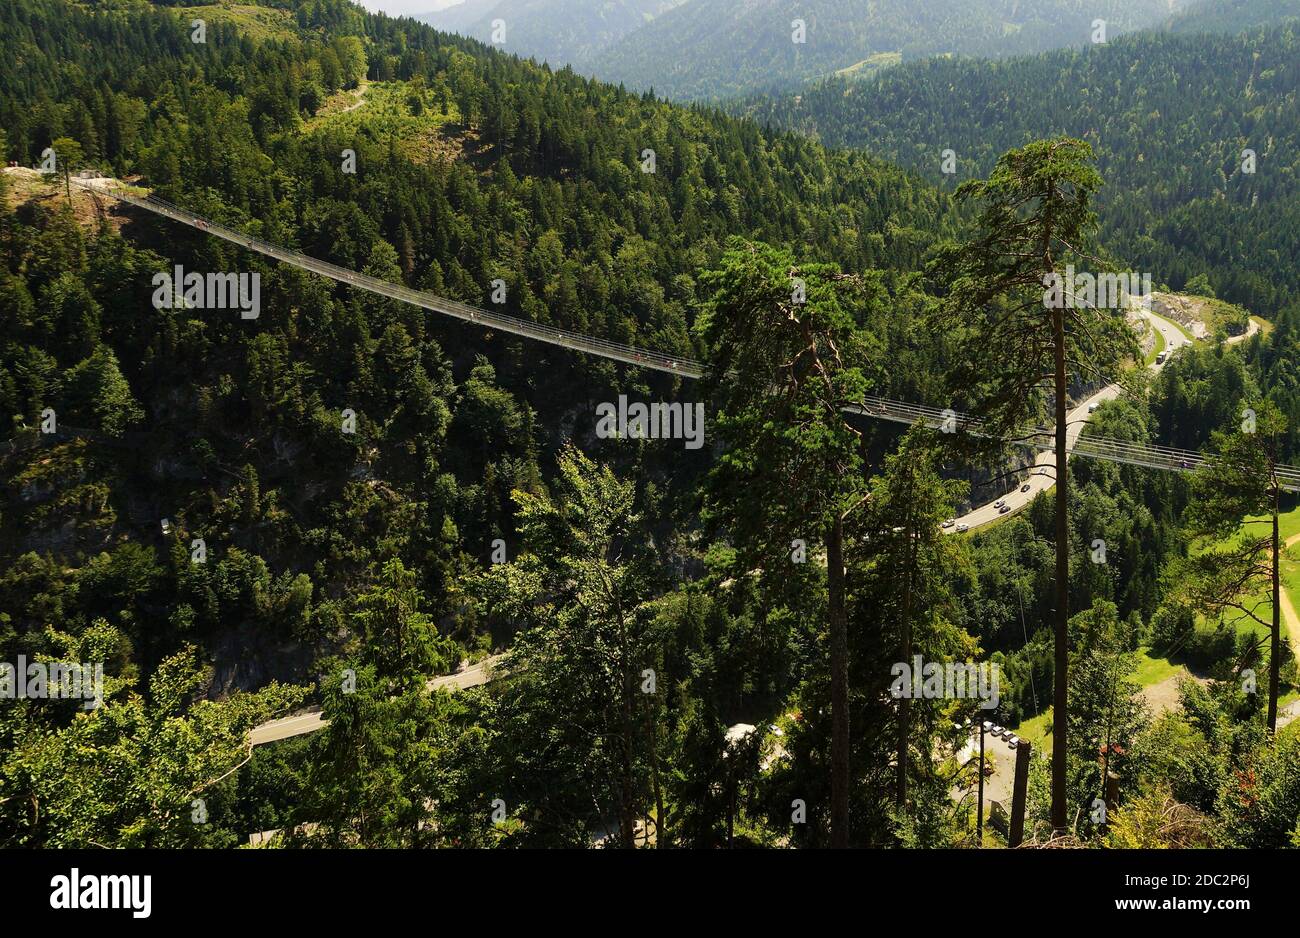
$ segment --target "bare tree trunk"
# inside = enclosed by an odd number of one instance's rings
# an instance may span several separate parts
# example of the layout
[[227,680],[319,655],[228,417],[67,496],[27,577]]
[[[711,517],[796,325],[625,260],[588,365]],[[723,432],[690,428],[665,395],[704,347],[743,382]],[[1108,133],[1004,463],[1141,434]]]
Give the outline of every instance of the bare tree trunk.
[[845,573],[843,559],[843,518],[837,516],[831,524],[827,538],[830,664],[832,733],[831,751],[831,845],[836,848],[845,848],[849,846],[850,728],[849,709],[847,619],[845,596]]
[[1279,523],[1280,489],[1275,477],[1273,490],[1272,535],[1272,567],[1271,571],[1273,599],[1270,663],[1270,680],[1267,716],[1267,726],[1270,734],[1276,734],[1278,702],[1280,687],[1281,641],[1281,607],[1280,560],[1281,544]]
[[652,705],[648,719],[649,731],[649,752],[651,763],[652,782],[656,808],[655,830],[656,836],[655,849],[666,849],[669,845],[666,827],[667,823],[661,785],[660,770],[657,749],[657,717]]
[[629,848],[637,846],[637,830],[635,797],[633,793],[636,788],[632,782],[632,696],[628,688],[628,676],[623,677],[623,778],[621,778],[621,795],[619,809],[619,827],[623,836],[623,846]]
[[1056,444],[1056,598],[1054,682],[1053,747],[1051,770],[1051,823],[1055,836],[1064,835],[1068,827],[1066,796],[1067,778],[1069,570],[1068,487],[1068,421],[1065,319],[1066,312],[1063,305],[1054,311]]
[[630,672],[624,667],[622,694],[623,725],[622,730],[622,762],[620,825],[624,848],[635,848],[635,805],[633,771],[633,748],[632,735],[634,731],[632,696]]
[[[897,750],[896,804],[901,809],[906,806],[908,786],[907,776],[910,729],[911,688],[899,700],[899,716]],[[901,661],[910,667],[912,656],[912,630],[913,574],[915,567],[915,533],[909,524],[906,534],[909,539],[906,568],[904,572],[904,594],[902,622]]]

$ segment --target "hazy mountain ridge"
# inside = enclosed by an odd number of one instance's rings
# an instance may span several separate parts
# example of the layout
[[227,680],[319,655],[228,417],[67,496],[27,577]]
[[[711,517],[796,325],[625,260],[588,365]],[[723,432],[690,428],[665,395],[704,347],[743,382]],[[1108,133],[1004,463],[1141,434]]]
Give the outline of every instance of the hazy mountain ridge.
[[[664,11],[680,4],[683,0],[466,0],[465,4],[422,15],[418,18],[440,30],[458,33],[491,44],[506,51],[548,62],[557,67],[566,64],[581,65]],[[504,43],[493,43],[493,23],[504,22],[505,38]]]
[[464,0],[464,2],[440,10],[419,14],[414,18],[429,24],[442,31],[464,33],[469,29],[481,18],[490,14],[493,9],[501,4],[504,0]]
[[[1096,19],[1105,19],[1108,37],[1158,23],[1186,4],[1183,0],[1045,0],[1031,5],[1021,0],[960,0],[931,7],[907,0],[691,0],[623,38],[591,63],[593,73],[604,79],[681,98],[718,98],[762,89],[789,86],[846,69],[880,53],[900,53],[906,59],[949,53],[994,57],[1090,43]],[[804,43],[793,41],[794,21],[802,20],[807,29]]]
[[1170,31],[1180,33],[1208,32],[1235,33],[1261,26],[1277,24],[1287,19],[1300,17],[1300,0],[1204,0],[1169,20],[1167,27]]

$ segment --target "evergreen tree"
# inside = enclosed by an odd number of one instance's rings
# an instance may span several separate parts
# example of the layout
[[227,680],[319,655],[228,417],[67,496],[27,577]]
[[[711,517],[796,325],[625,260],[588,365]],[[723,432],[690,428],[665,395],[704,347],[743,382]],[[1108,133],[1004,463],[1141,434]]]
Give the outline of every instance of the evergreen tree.
[[952,386],[969,399],[973,413],[984,420],[983,431],[996,440],[1017,439],[1027,432],[1025,425],[1050,401],[1053,418],[1056,483],[1056,580],[1052,822],[1058,834],[1067,830],[1069,547],[1068,397],[1072,381],[1092,381],[1105,376],[1134,345],[1123,307],[1100,308],[1064,280],[1076,260],[1085,262],[1097,221],[1089,203],[1103,181],[1091,164],[1092,147],[1080,140],[1062,139],[1036,142],[1004,154],[987,180],[966,182],[957,192],[960,199],[981,205],[975,234],[963,245],[945,250],[935,265],[947,281],[950,295],[935,322],[940,329],[959,337],[958,361],[951,374]]
[[[1194,550],[1174,574],[1188,605],[1214,617],[1232,609],[1264,627],[1270,637],[1268,698],[1266,722],[1269,732],[1275,733],[1283,653],[1281,634],[1281,579],[1282,545],[1279,516],[1282,494],[1279,455],[1287,424],[1276,406],[1264,400],[1245,412],[1240,426],[1235,431],[1216,431],[1211,440],[1211,450],[1192,477],[1193,500],[1187,514],[1187,534]],[[1263,602],[1253,601],[1259,588],[1266,583],[1271,601],[1271,620],[1265,620],[1255,612]]]
[[870,496],[864,479],[863,435],[842,412],[846,405],[862,402],[868,387],[864,369],[873,367],[871,343],[854,324],[875,299],[871,282],[847,276],[831,265],[798,265],[788,252],[760,244],[733,242],[719,267],[700,278],[709,295],[696,326],[709,352],[707,388],[718,405],[718,426],[728,447],[711,474],[707,508],[714,522],[725,525],[746,569],[760,566],[776,574],[790,562],[793,542],[824,548],[828,574],[827,640],[829,648],[832,727],[831,752],[831,837],[835,847],[849,846],[849,746],[848,626],[844,552],[846,531]]

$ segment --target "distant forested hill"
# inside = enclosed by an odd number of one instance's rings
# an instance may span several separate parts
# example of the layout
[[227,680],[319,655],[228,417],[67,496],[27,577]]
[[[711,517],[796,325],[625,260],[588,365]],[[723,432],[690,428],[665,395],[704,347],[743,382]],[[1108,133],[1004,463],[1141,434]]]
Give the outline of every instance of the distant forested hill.
[[439,29],[458,33],[487,43],[493,41],[493,23],[498,20],[505,24],[505,41],[497,46],[505,51],[547,62],[557,67],[567,64],[584,65],[621,38],[684,0],[468,0],[465,4],[423,15],[419,18]]
[[[833,146],[858,147],[926,173],[931,179],[955,181],[986,173],[1001,152],[1033,139],[1064,132],[1088,140],[1095,146],[1107,184],[1101,206],[1106,238],[1118,254],[1176,288],[1204,271],[1219,294],[1265,315],[1288,303],[1300,286],[1300,43],[1300,31],[1291,24],[1237,36],[1145,33],[1121,38],[1107,45],[998,62],[936,59],[905,65],[860,83],[834,79],[795,96],[752,100],[745,110],[757,119],[804,131]],[[941,171],[942,151],[955,150],[958,173],[946,178]]]
[[[1027,53],[1090,42],[1095,19],[1106,19],[1108,36],[1154,24],[1185,4],[1175,0],[951,0],[940,3],[892,0],[691,0],[635,31],[589,64],[594,75],[639,89],[650,88],[670,97],[716,99],[759,89],[787,86],[847,69],[869,69],[875,56],[895,54],[905,59],[943,53],[989,56]],[[806,23],[806,42],[794,43],[792,24],[797,19]]]
[[1300,0],[1202,0],[1183,12],[1171,18],[1168,24],[1169,31],[1182,33],[1203,32],[1237,33],[1259,26],[1276,25],[1290,18],[1300,17]]

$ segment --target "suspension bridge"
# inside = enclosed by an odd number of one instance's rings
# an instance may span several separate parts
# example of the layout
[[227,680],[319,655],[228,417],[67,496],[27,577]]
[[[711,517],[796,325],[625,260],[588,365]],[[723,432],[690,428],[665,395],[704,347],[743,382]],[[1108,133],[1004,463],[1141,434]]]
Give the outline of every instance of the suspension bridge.
[[[689,379],[703,378],[706,368],[698,361],[611,341],[465,304],[357,272],[249,235],[196,214],[153,195],[143,198],[114,187],[115,180],[102,177],[94,179],[73,178],[69,180],[80,188],[124,202],[285,263],[353,287],[483,327],[554,345],[559,347]],[[1083,435],[1074,442],[1071,455],[1166,471],[1186,472],[1198,468],[1207,458],[1197,451]],[[909,425],[920,423],[948,432],[956,429],[982,436],[980,420],[948,409],[878,397],[867,397],[860,404],[845,406],[845,411]],[[1051,427],[1029,427],[1009,443],[1038,451],[1051,450],[1056,433]],[[1300,493],[1300,468],[1285,466],[1277,470],[1282,489]]]

